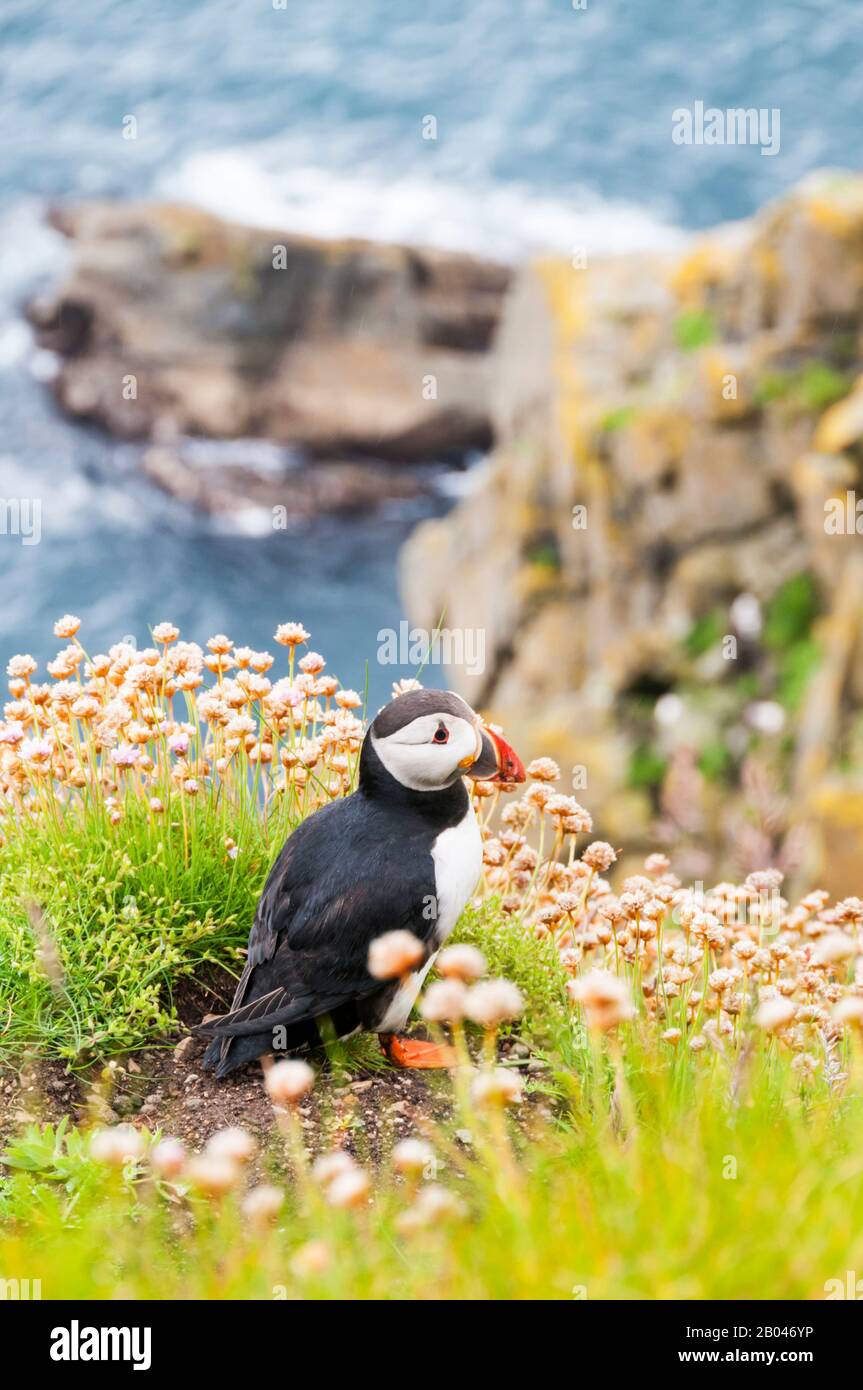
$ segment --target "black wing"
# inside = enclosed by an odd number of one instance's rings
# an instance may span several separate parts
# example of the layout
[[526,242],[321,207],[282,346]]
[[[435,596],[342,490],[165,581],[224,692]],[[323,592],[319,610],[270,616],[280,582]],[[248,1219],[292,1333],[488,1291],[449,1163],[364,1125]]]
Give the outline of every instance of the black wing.
[[[435,876],[428,833],[401,823],[396,834],[385,812],[358,793],[319,810],[292,833],[271,870],[260,899],[249,939],[248,960],[229,1013],[202,1026],[199,1031],[227,1040],[331,1013],[344,1003],[361,999],[381,988],[381,982],[370,975],[366,964],[372,939],[393,929],[408,929],[426,944],[434,928]],[[393,844],[399,845],[397,863],[390,850]]]

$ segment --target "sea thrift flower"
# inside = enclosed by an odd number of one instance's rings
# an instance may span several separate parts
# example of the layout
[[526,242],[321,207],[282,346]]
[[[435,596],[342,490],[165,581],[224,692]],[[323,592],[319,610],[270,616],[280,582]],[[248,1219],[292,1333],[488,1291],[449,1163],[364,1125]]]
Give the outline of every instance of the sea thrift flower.
[[110,1128],[95,1131],[90,1140],[90,1152],[93,1158],[113,1166],[122,1166],[126,1161],[140,1157],[144,1148],[143,1138],[135,1128],[129,1125],[121,1125]]
[[420,1015],[429,1022],[443,1024],[451,1024],[460,1021],[465,1015],[467,991],[462,981],[457,979],[447,979],[433,982],[425,992],[420,1002]]
[[670,861],[666,855],[659,853],[652,853],[645,859],[644,866],[647,873],[653,876],[661,876],[669,872],[670,866]]
[[444,949],[437,958],[436,967],[439,973],[446,978],[453,978],[470,984],[481,977],[487,968],[485,958],[478,949],[468,944],[459,944]]
[[53,741],[49,735],[43,738],[29,738],[24,740],[20,746],[19,754],[23,761],[44,762],[51,758],[53,747]]
[[321,1187],[325,1188],[337,1178],[346,1173],[354,1171],[357,1167],[355,1160],[343,1150],[337,1149],[317,1159],[312,1167],[312,1175],[314,1179]]
[[582,862],[595,871],[602,873],[606,872],[616,860],[617,856],[615,851],[609,843],[601,841],[593,841],[584,851],[581,856]]
[[421,1189],[413,1205],[396,1218],[397,1228],[401,1234],[408,1236],[437,1224],[442,1221],[464,1215],[464,1206],[455,1195],[445,1188],[437,1184],[428,1184]]
[[522,1098],[522,1082],[515,1072],[502,1067],[496,1067],[490,1070],[478,1073],[473,1080],[471,1086],[471,1097],[477,1105],[510,1105],[519,1103]]
[[849,995],[840,1000],[833,1009],[833,1018],[836,1023],[853,1027],[863,1031],[863,997],[856,995]]
[[508,980],[485,980],[480,984],[475,984],[467,993],[466,1005],[463,1010],[472,1023],[479,1023],[485,1029],[493,1029],[524,1014],[524,999],[520,989]]
[[351,1171],[346,1171],[334,1178],[327,1186],[325,1192],[327,1202],[335,1208],[348,1209],[364,1205],[367,1201],[371,1185],[369,1175],[362,1169],[355,1165]]
[[236,1163],[224,1157],[204,1153],[192,1159],[187,1168],[188,1179],[193,1186],[206,1195],[217,1198],[225,1195],[238,1185],[240,1178],[240,1169]]
[[372,941],[368,954],[368,972],[378,979],[390,979],[404,976],[425,958],[425,947],[413,933],[400,929],[385,933]]
[[529,762],[526,771],[529,778],[542,782],[557,782],[560,777],[560,768],[550,757],[541,757]]
[[554,794],[551,788],[542,783],[535,783],[530,786],[522,798],[524,803],[532,809],[544,810]]
[[242,1204],[242,1212],[256,1227],[263,1227],[275,1220],[284,1202],[284,1190],[271,1184],[260,1184],[252,1189],[244,1198]]
[[755,871],[749,874],[745,881],[745,887],[755,893],[770,892],[779,889],[784,879],[784,874],[778,869],[772,868],[764,870]]
[[467,993],[465,1007],[466,1016],[472,1021],[487,1029],[497,1028],[501,1023],[519,1018],[524,1010],[524,999],[517,986],[504,979],[495,979],[482,982],[473,986]]
[[501,865],[505,863],[507,856],[505,848],[499,840],[493,838],[486,841],[483,847],[483,862],[487,865],[492,867]]
[[111,762],[117,767],[122,769],[134,767],[140,760],[142,756],[140,750],[133,745],[129,744],[122,744],[111,752]]
[[180,1176],[185,1168],[187,1157],[186,1149],[179,1139],[167,1138],[158,1143],[150,1152],[149,1157],[150,1165],[159,1176],[165,1179],[172,1179]]
[[842,932],[828,933],[819,939],[813,952],[813,959],[819,963],[828,964],[838,963],[856,955],[857,947],[854,942]]
[[430,1145],[421,1139],[409,1138],[398,1142],[393,1149],[392,1153],[393,1167],[400,1173],[412,1175],[420,1175],[430,1167],[435,1161],[434,1152]]
[[220,653],[216,654],[212,654],[204,659],[204,664],[208,670],[215,674],[219,674],[227,672],[233,669],[235,665],[233,656],[225,653]]
[[758,1027],[767,1032],[776,1033],[781,1031],[791,1023],[795,1017],[797,1010],[793,1002],[782,998],[770,998],[761,1003],[755,1014],[755,1021]]
[[588,972],[584,977],[569,982],[566,988],[572,1000],[584,1006],[588,1028],[600,1032],[609,1031],[634,1015],[634,1009],[626,982],[606,970],[597,968]]
[[29,655],[17,655],[12,657],[7,665],[7,673],[10,677],[27,678],[37,669],[37,664],[33,657]]
[[292,1105],[313,1089],[316,1074],[309,1065],[301,1060],[284,1059],[276,1062],[268,1071],[265,1080],[265,1088],[273,1103],[279,1105]]
[[439,1220],[463,1215],[465,1210],[464,1205],[452,1192],[440,1185],[431,1183],[423,1187],[418,1195],[413,1210],[419,1210],[426,1218],[429,1223]]
[[73,637],[78,631],[81,624],[81,620],[73,615],[67,614],[55,622],[53,629],[54,636],[58,638],[67,640]]
[[464,1215],[464,1204],[451,1192],[437,1183],[428,1183],[417,1195],[417,1199],[413,1206],[396,1216],[396,1227],[403,1236],[411,1236],[419,1230],[424,1230],[445,1220]]
[[273,638],[279,643],[289,647],[295,647],[307,641],[310,635],[300,623],[289,622],[278,626]]
[[836,920],[859,925],[863,924],[863,901],[858,897],[849,897],[837,903],[835,910]]
[[257,1149],[256,1140],[245,1130],[238,1127],[229,1127],[214,1134],[209,1140],[206,1147],[206,1153],[212,1156],[226,1159],[234,1163],[245,1163],[251,1160]]
[[332,1251],[324,1241],[316,1240],[305,1244],[297,1250],[291,1261],[291,1268],[293,1273],[300,1278],[324,1274],[332,1262]]

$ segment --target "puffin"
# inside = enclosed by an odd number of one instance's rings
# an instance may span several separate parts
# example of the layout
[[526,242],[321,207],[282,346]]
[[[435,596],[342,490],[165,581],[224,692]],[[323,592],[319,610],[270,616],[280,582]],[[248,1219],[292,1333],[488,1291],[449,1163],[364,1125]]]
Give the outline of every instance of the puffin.
[[[267,1069],[276,1051],[287,1056],[363,1030],[378,1034],[384,1055],[397,1066],[428,1068],[449,1065],[448,1049],[434,1043],[401,1036],[425,977],[477,885],[482,866],[482,838],[464,777],[500,783],[523,783],[526,773],[518,756],[497,730],[484,724],[463,698],[449,691],[418,689],[399,695],[379,711],[366,732],[361,749],[357,790],[319,809],[293,829],[268,875],[250,930],[247,959],[229,1012],[203,1021],[194,1032],[210,1040],[202,1064],[220,1079],[255,1058]],[[411,931],[423,945],[423,957],[407,977],[382,981],[368,971],[369,948],[376,937],[397,929]]]

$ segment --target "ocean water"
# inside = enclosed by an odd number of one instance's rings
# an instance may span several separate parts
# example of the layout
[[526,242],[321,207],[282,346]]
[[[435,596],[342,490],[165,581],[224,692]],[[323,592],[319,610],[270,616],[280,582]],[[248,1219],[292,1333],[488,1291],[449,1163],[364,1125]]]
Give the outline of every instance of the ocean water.
[[[54,364],[34,349],[20,309],[28,294],[61,273],[66,249],[41,223],[47,202],[91,196],[179,198],[246,221],[336,236],[350,233],[460,247],[513,260],[539,248],[624,251],[671,243],[692,229],[746,215],[818,166],[848,166],[858,159],[863,16],[858,0],[723,0],[723,4],[613,0],[443,0],[419,5],[397,0],[285,0],[157,0],[122,5],[115,0],[3,0],[0,17],[3,76],[0,154],[0,497],[40,497],[44,514],[39,546],[0,534],[0,657],[21,649],[50,654],[50,620],[67,609],[81,613],[93,648],[170,616],[199,640],[218,628],[254,645],[266,644],[277,621],[301,617],[345,681],[361,686],[367,657],[372,699],[382,699],[396,671],[375,665],[376,632],[402,617],[395,585],[394,554],[424,507],[389,508],[374,516],[263,537],[227,533],[169,503],[137,477],[137,449],[66,421],[54,410],[45,384]],[[767,157],[756,147],[677,146],[671,140],[672,111],[700,100],[715,106],[778,109],[782,125],[779,152]],[[137,120],[137,139],[122,138],[127,116]],[[442,510],[444,495],[424,508]]]

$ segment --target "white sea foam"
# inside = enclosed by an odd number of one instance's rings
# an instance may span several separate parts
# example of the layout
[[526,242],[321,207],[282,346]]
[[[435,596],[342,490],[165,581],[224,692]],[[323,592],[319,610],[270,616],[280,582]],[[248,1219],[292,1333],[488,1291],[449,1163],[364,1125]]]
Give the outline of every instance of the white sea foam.
[[68,245],[63,236],[46,223],[44,206],[39,199],[27,198],[10,204],[0,214],[0,244],[3,248],[3,254],[0,258],[0,303],[14,300],[24,292],[60,274],[69,258]]
[[571,197],[540,193],[525,184],[509,183],[458,185],[410,173],[388,172],[368,166],[345,170],[290,163],[272,145],[194,153],[158,180],[157,195],[191,203],[228,218],[259,227],[290,230],[326,238],[352,236],[469,251],[510,261],[544,250],[568,253],[584,249],[588,256],[670,248],[682,242],[685,234],[634,204],[608,202],[589,192],[574,190]]

